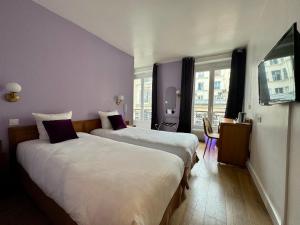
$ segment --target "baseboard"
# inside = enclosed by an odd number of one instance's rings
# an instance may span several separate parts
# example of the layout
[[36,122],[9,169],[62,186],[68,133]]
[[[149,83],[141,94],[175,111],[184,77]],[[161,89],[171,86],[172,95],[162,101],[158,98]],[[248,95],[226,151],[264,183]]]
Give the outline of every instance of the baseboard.
[[272,221],[274,225],[283,225],[282,220],[279,214],[275,208],[260,179],[257,175],[254,169],[249,161],[247,163],[247,167],[254,182],[258,190],[261,197],[268,212],[271,217]]

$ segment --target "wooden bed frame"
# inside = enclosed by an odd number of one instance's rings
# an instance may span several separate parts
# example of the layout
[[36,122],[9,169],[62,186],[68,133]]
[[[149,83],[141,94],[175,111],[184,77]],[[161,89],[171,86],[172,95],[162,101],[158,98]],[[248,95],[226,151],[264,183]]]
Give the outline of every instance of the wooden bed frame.
[[193,167],[199,160],[199,159],[196,152],[193,154],[191,166],[189,167],[185,167],[184,174],[184,178],[183,176],[185,186],[188,190],[189,188],[189,184],[188,182],[191,175],[191,171]]
[[[32,140],[40,138],[38,132],[36,125],[31,126],[17,127],[12,127],[8,128],[9,144],[9,148],[10,158],[12,170],[13,175],[39,208],[46,214],[52,225],[77,225],[77,223],[53,200],[44,194],[44,193],[32,180],[27,173],[17,161],[16,156],[17,145],[21,142]],[[159,225],[168,225],[171,217],[173,213],[179,206],[184,199],[184,192],[186,184],[185,177],[184,176],[165,211],[162,219]],[[74,121],[73,125],[76,132],[83,132],[90,133],[93,129],[101,128],[101,123],[99,119],[94,119],[90,120]]]

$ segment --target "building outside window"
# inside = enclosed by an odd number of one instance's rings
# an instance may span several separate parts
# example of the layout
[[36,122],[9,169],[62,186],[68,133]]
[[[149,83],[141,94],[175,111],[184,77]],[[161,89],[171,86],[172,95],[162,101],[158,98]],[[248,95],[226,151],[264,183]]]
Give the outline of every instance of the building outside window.
[[286,68],[283,68],[283,71],[284,79],[288,79],[288,75],[287,70]]
[[214,89],[220,89],[221,87],[221,81],[215,81],[214,84]]
[[149,128],[150,128],[151,124],[152,108],[152,70],[150,69],[143,69],[145,70],[137,71],[135,72],[134,85],[133,113],[133,117],[134,123],[138,126]]
[[198,91],[204,90],[203,89],[204,85],[202,84],[204,83],[200,82],[198,84]]
[[288,93],[289,91],[289,86],[286,86],[285,89],[285,93]]
[[272,59],[271,61],[270,59],[270,64],[273,65],[279,64],[278,63],[278,59]]

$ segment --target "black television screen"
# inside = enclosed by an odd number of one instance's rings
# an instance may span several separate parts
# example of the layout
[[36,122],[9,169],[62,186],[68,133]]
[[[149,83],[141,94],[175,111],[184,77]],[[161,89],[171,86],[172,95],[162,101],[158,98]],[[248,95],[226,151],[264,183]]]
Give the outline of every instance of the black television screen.
[[258,66],[259,90],[259,101],[261,105],[270,105],[279,103],[283,103],[296,101],[296,92],[295,69],[295,54],[297,50],[296,43],[298,39],[298,34],[296,25],[295,23],[273,48],[270,52]]

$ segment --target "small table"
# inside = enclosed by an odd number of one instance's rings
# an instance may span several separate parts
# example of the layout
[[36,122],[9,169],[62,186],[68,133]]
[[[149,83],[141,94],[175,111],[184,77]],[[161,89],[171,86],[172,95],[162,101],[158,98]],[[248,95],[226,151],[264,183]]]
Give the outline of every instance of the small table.
[[232,119],[226,118],[221,118],[220,120],[220,124],[223,123],[234,123],[236,122]]
[[233,120],[229,119],[222,119],[220,125],[220,138],[218,144],[218,162],[241,166],[244,167],[249,156],[249,148],[250,136],[252,127],[252,123],[237,123]]

